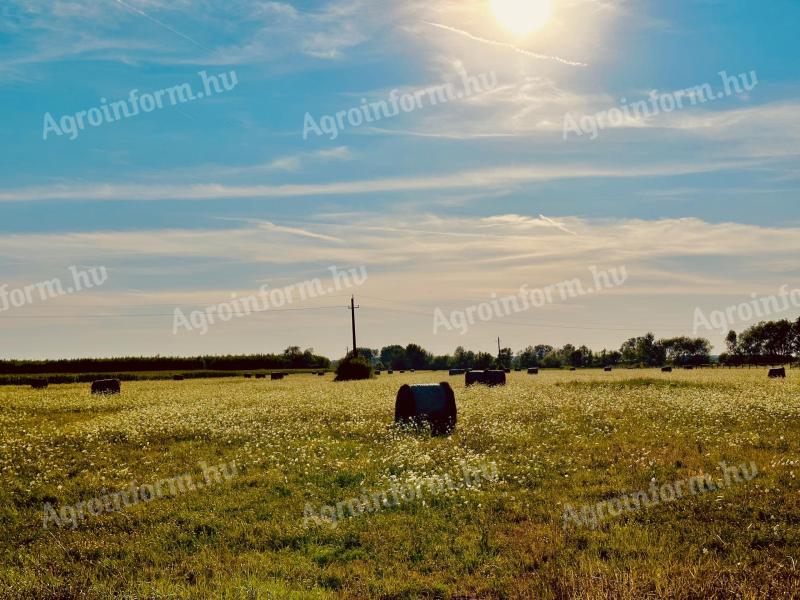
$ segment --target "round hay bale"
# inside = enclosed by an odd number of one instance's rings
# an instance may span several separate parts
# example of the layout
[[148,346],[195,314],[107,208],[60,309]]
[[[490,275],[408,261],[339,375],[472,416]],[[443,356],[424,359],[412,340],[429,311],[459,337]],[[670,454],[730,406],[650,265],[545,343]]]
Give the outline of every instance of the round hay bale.
[[456,426],[457,416],[457,411],[454,392],[448,383],[444,382],[438,384],[416,385],[403,385],[398,392],[395,407],[395,423],[412,423],[419,426],[429,423],[433,435],[446,435],[452,432]]
[[606,372],[612,372],[612,367],[605,367],[604,370]]
[[470,385],[477,384],[491,386],[506,385],[506,373],[501,370],[487,370],[485,371],[470,371],[465,374],[465,385],[469,386]]
[[280,380],[284,379],[285,375],[284,373],[271,373],[270,378],[272,380]]
[[376,370],[375,373],[375,375],[381,375],[381,370]]
[[31,385],[30,383],[32,389],[45,389],[47,388],[49,384],[47,380],[45,379],[39,379],[31,382]]
[[264,374],[255,374],[255,379],[265,379],[266,377],[266,375]]
[[571,367],[569,370],[572,372],[576,371],[577,369],[575,367]]
[[777,368],[773,369],[770,369],[768,375],[770,379],[779,378],[786,378],[786,372],[785,368]]
[[539,373],[539,369],[535,367],[533,367],[527,369],[527,373],[530,375],[538,375]]
[[325,372],[320,372],[319,371],[318,376],[324,376],[325,374]]
[[386,373],[390,374],[394,374],[394,370],[390,370],[392,369],[386,371],[388,372]]
[[245,375],[244,373],[244,378],[248,379],[252,378],[252,374],[246,373]]
[[119,380],[115,379],[106,379],[102,380],[97,380],[92,383],[91,388],[91,394],[98,394],[113,395],[121,393],[121,384]]
[[661,370],[661,372],[666,373],[671,373],[673,372],[673,368],[671,367],[663,367]]

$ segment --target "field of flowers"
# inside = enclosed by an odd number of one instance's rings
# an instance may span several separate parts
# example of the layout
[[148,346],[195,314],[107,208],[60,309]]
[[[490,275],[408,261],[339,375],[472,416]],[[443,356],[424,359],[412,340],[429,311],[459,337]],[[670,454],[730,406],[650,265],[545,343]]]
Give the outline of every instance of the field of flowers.
[[[446,373],[384,374],[372,381],[333,384],[331,376],[294,375],[282,381],[212,380],[124,383],[120,397],[91,397],[88,384],[53,386],[43,392],[21,387],[0,388],[0,598],[61,599],[154,598],[798,598],[800,588],[800,371],[790,371],[788,380],[768,380],[764,370],[568,372],[512,373],[506,388],[463,387],[463,377],[449,378]],[[594,528],[563,524],[564,506],[578,507],[704,473],[720,478],[720,462],[757,465],[758,476],[730,487],[611,516]],[[460,421],[453,436],[437,438],[392,427],[395,394],[402,383],[449,381],[456,391]],[[353,498],[446,477],[458,480],[466,465],[496,467],[497,478],[423,494],[394,506],[342,518],[334,525],[307,513]],[[115,510],[88,511],[74,523],[59,519],[66,508],[124,490],[188,474],[198,486]],[[200,465],[236,464],[230,477],[207,486]]]

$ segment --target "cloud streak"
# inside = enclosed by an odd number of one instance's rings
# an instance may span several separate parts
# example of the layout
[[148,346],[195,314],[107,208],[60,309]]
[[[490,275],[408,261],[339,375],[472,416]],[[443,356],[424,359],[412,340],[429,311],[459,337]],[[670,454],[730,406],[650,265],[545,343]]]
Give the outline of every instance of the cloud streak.
[[559,57],[537,53],[508,43],[481,37],[464,30],[438,23],[427,21],[422,21],[427,25],[457,34],[472,40],[485,44],[508,49],[528,57],[543,60],[549,60],[558,62],[570,66],[585,67],[589,64],[570,60]]

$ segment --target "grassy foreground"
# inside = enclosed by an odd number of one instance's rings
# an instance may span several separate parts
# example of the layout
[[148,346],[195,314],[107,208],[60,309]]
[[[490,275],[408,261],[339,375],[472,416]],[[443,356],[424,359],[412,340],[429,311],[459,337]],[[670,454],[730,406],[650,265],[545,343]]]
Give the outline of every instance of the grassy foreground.
[[[43,392],[14,386],[0,389],[0,598],[223,598],[798,598],[800,587],[800,373],[791,370],[787,381],[768,381],[765,371],[703,371],[664,373],[649,371],[513,373],[506,388],[463,388],[463,377],[448,378],[447,373],[385,374],[372,381],[333,384],[330,377],[296,375],[282,381],[214,380],[124,383],[120,397],[91,398],[87,385],[52,386]],[[564,506],[578,507],[704,473],[720,478],[719,462],[757,464],[759,474],[751,481],[608,518],[597,527],[561,527]],[[304,522],[304,510],[445,475],[458,478],[462,465],[496,464],[498,480],[438,493],[329,524]],[[236,470],[227,481],[79,520],[77,528],[44,523],[46,503],[55,510],[129,488],[189,474],[202,483],[199,462],[216,465],[235,461]],[[456,390],[460,422],[450,438],[432,438],[391,428],[395,393],[402,383],[449,381]]]

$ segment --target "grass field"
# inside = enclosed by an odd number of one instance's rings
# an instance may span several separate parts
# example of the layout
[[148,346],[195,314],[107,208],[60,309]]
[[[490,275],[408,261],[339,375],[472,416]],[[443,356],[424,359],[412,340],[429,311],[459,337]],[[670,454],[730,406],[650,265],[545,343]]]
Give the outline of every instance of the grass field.
[[[91,398],[87,384],[54,386],[42,392],[20,387],[0,388],[0,598],[607,598],[797,598],[800,593],[800,372],[791,371],[786,381],[769,381],[765,371],[643,371],[513,373],[504,388],[463,387],[463,377],[449,378],[446,373],[384,374],[372,381],[334,384],[331,377],[296,375],[282,381],[210,380],[124,383],[121,397]],[[756,464],[759,474],[751,481],[608,518],[597,527],[561,526],[565,505],[577,507],[704,473],[720,478],[719,462]],[[190,473],[200,483],[200,461],[213,465],[235,461],[236,469],[226,481],[79,520],[77,528],[44,522],[46,503],[55,510],[110,493]],[[306,504],[316,508],[445,474],[457,479],[463,465],[495,464],[498,480],[420,498],[330,523],[303,523]],[[438,439],[391,428],[395,395],[401,383],[449,380],[456,390],[460,419],[454,436]]]

